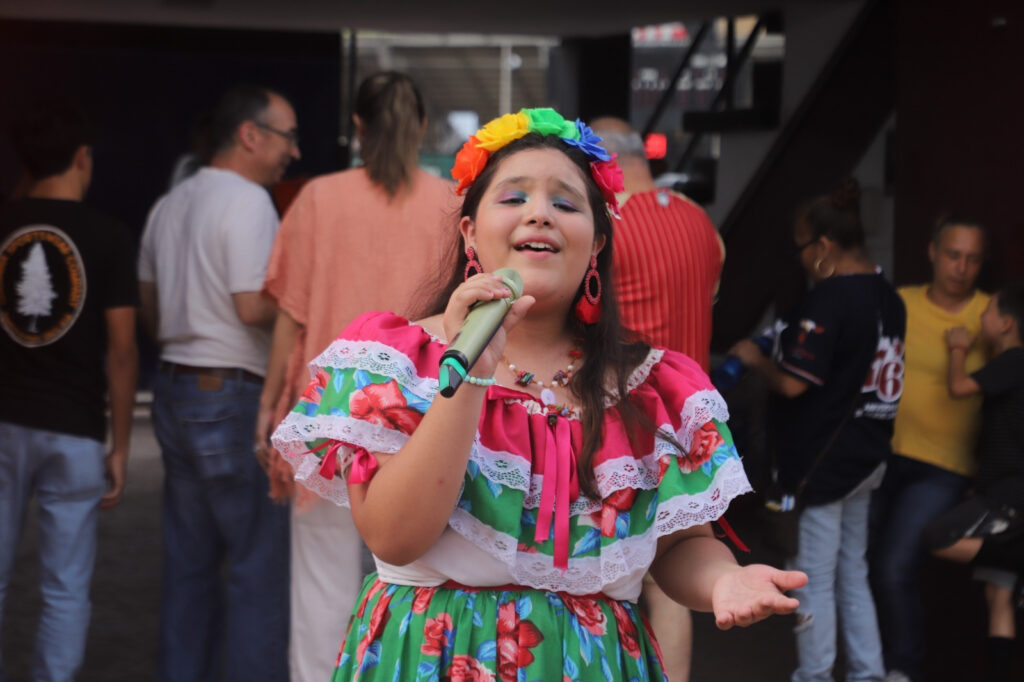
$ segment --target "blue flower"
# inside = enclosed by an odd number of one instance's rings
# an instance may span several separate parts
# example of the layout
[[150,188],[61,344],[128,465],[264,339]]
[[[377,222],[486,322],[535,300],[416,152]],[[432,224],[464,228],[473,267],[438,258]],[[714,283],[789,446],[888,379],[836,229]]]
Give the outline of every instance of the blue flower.
[[594,159],[600,161],[608,161],[612,158],[604,148],[599,144],[602,140],[588,126],[577,118],[576,124],[579,135],[579,139],[562,138],[564,142],[580,149],[589,156]]

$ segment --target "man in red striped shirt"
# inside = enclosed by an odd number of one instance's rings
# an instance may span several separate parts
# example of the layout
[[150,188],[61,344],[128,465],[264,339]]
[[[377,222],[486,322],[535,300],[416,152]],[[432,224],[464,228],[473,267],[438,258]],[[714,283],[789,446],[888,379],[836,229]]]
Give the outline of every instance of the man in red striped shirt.
[[711,330],[711,310],[724,258],[724,246],[715,227],[701,207],[683,195],[656,186],[650,172],[642,140],[624,120],[601,117],[590,124],[609,151],[616,153],[624,174],[625,196],[619,195],[621,220],[615,222],[615,287],[624,325],[637,332],[650,344],[686,353],[708,371]]
[[[724,245],[715,227],[702,209],[685,196],[656,186],[650,172],[642,140],[626,121],[605,117],[592,121],[591,126],[609,152],[616,153],[624,175],[625,194],[619,196],[621,219],[614,222],[614,283],[624,326],[638,333],[649,344],[686,353],[708,371],[711,330],[711,310],[724,258]],[[644,580],[643,593],[652,626],[663,653],[668,678],[674,682],[686,682],[689,678],[692,643],[692,624],[689,611],[669,598],[648,575]]]

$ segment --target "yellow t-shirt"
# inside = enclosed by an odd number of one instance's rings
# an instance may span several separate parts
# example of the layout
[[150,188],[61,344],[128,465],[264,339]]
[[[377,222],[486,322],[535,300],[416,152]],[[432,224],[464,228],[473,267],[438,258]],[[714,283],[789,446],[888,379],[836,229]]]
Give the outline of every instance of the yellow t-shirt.
[[[946,329],[956,326],[965,326],[975,338],[980,331],[980,317],[990,298],[988,294],[976,292],[972,300],[957,314],[949,313],[931,302],[926,296],[927,284],[898,288],[907,310],[905,383],[895,422],[892,446],[895,453],[916,459],[964,475],[973,475],[975,468],[974,450],[980,419],[981,396],[955,400],[948,394],[948,351],[944,335]],[[966,359],[966,368],[969,373],[983,367],[986,359],[980,343],[975,343]]]

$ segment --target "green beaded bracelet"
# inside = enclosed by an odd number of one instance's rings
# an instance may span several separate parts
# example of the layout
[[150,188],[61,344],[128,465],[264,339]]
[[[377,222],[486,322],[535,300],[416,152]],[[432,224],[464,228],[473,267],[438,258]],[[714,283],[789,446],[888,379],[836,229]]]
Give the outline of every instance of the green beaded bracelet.
[[496,383],[496,379],[494,377],[486,378],[481,378],[475,377],[471,375],[467,375],[465,378],[466,381],[471,384],[476,386],[487,387],[492,385]]

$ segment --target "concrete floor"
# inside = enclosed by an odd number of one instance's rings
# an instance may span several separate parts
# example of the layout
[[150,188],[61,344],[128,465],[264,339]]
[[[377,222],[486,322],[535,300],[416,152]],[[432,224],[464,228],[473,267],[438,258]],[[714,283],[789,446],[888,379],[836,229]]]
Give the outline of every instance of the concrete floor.
[[[127,488],[123,504],[101,516],[97,561],[92,588],[93,613],[84,665],[78,682],[143,682],[153,679],[156,646],[160,575],[160,503],[162,472],[158,449],[149,420],[143,411],[135,422]],[[709,614],[695,614],[692,682],[785,681],[795,664],[791,616],[774,618],[745,629],[718,632]],[[929,665],[931,681],[980,680],[980,633],[984,623],[979,621],[977,603],[950,597],[948,577],[939,575],[934,587],[944,595],[929,615],[940,640]],[[39,607],[38,564],[31,517],[17,553],[17,566],[9,589],[2,631],[3,660],[11,682],[27,680]],[[740,556],[741,561],[772,559],[756,545],[756,530],[751,513],[754,497],[734,503],[729,516],[738,533],[753,548],[753,554]],[[951,579],[962,581],[962,572]],[[1018,646],[1018,664],[1022,657]]]

